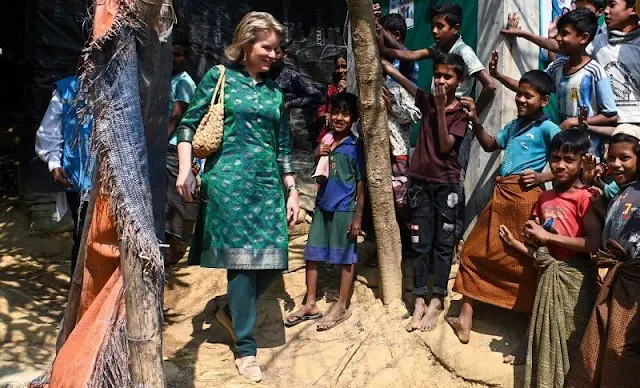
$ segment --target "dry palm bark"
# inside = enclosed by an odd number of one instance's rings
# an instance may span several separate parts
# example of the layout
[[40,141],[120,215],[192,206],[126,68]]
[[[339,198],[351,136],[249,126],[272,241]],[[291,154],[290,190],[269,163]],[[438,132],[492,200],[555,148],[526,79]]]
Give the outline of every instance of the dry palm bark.
[[361,123],[363,128],[367,170],[367,182],[371,200],[379,262],[380,286],[383,304],[388,305],[395,301],[400,301],[402,296],[401,247],[399,229],[396,220],[391,178],[390,146],[387,113],[382,97],[383,93],[383,81],[379,55],[376,40],[372,0],[348,0],[347,3],[350,16],[352,40],[360,107]]

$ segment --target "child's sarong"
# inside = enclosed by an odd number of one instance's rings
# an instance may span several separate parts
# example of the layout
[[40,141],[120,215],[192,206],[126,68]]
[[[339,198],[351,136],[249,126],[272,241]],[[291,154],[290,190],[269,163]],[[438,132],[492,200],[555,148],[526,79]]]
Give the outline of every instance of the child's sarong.
[[615,241],[611,239],[607,241],[605,250],[598,253],[597,262],[599,268],[610,268],[605,278],[592,313],[578,354],[572,364],[568,379],[567,387],[640,387],[640,258],[630,258],[623,248]]
[[461,263],[453,290],[473,299],[507,309],[525,312],[531,312],[534,302],[537,278],[537,272],[531,259],[505,244],[499,237],[499,228],[502,223],[509,228],[518,239],[522,240],[522,230],[525,223],[529,220],[534,206],[542,190],[538,187],[525,191],[520,184],[519,176],[514,175],[505,177],[497,177],[492,199],[480,215],[475,226],[465,242],[461,255]]
[[566,261],[559,261],[550,255],[547,248],[541,248],[535,254],[534,265],[539,271],[539,280],[530,325],[524,387],[563,387],[570,365],[574,360],[577,353],[593,307],[593,289],[590,275],[590,257],[573,258]]

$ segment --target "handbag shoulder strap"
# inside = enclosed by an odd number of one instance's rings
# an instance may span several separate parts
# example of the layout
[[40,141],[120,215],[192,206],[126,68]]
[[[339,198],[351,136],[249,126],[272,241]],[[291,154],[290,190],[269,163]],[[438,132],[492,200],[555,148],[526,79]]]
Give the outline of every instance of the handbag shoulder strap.
[[217,82],[216,87],[212,96],[211,103],[212,107],[216,102],[216,98],[219,94],[219,98],[217,100],[219,103],[220,101],[224,102],[224,90],[226,74],[226,69],[224,65],[217,65],[220,73],[219,78]]

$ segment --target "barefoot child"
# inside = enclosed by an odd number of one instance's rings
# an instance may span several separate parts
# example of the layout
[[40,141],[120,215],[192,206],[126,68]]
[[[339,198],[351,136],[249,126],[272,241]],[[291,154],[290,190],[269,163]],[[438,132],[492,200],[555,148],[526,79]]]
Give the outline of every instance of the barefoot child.
[[596,260],[598,268],[606,274],[589,321],[579,352],[574,361],[568,378],[567,387],[638,387],[640,383],[640,354],[637,350],[640,346],[640,258],[640,189],[638,165],[638,156],[640,152],[640,127],[629,125],[621,125],[616,130],[610,140],[607,158],[607,165],[615,181],[622,191],[608,207],[601,240],[604,247],[598,254]]
[[[472,48],[465,43],[460,33],[461,26],[463,21],[463,12],[460,5],[449,2],[445,2],[431,7],[430,17],[435,44],[428,48],[419,49],[414,51],[392,48],[385,45],[386,40],[378,40],[381,55],[387,58],[397,58],[403,61],[416,61],[435,58],[438,54],[446,53],[459,55],[464,60],[465,66],[464,77],[460,83],[456,92],[456,97],[471,96],[477,80],[482,84],[482,90],[477,97],[477,107],[479,114],[489,107],[493,98],[496,88],[496,84]],[[467,131],[467,135],[462,142],[458,153],[460,161],[460,182],[464,182],[473,136],[472,131]],[[460,206],[456,222],[456,240],[461,239],[463,233],[464,215],[464,206]],[[465,203],[464,189],[460,189],[460,203]]]
[[342,271],[339,298],[328,314],[318,322],[317,327],[319,331],[329,330],[350,317],[351,312],[348,308],[354,275],[354,266],[357,261],[357,238],[360,233],[365,190],[364,171],[364,156],[361,142],[350,131],[352,123],[358,120],[357,99],[355,95],[343,92],[335,95],[330,101],[330,110],[334,141],[331,145],[323,143],[319,145],[316,156],[328,156],[330,168],[328,180],[319,188],[316,200],[316,207],[305,250],[307,294],[304,306],[286,318],[286,325],[290,327],[304,321],[321,318],[322,314],[316,304],[318,262],[325,262],[342,266]]
[[[448,292],[447,287],[456,242],[455,227],[459,206],[465,206],[460,200],[461,196],[460,174],[461,168],[458,156],[460,145],[470,124],[462,103],[456,99],[456,90],[464,78],[465,61],[457,54],[439,54],[434,61],[434,80],[435,88],[433,96],[414,86],[387,62],[384,63],[384,70],[416,96],[416,105],[421,110],[423,117],[415,152],[412,157],[408,172],[410,178],[409,201],[411,212],[413,255],[413,294],[416,298],[413,316],[407,327],[409,331],[417,330],[428,331],[435,329],[438,317],[444,306],[443,301]],[[428,293],[427,280],[429,269],[432,262],[435,270],[435,277],[431,300],[427,307],[426,298]]]
[[[590,146],[589,138],[582,129],[572,128],[558,134],[551,141],[550,167],[554,177],[554,189],[543,193],[539,198],[532,215],[534,219],[525,223],[523,234],[528,245],[518,240],[505,225],[500,225],[500,236],[507,244],[533,259],[534,265],[539,271],[538,284],[530,326],[524,387],[562,387],[571,362],[578,349],[593,306],[589,253],[594,253],[600,245],[602,223],[591,206],[591,194],[588,189],[580,180],[581,166]],[[537,251],[531,245],[540,247]]]
[[[462,343],[468,343],[472,325],[473,307],[476,300],[504,308],[528,313],[532,311],[537,280],[536,271],[528,257],[503,243],[499,237],[498,226],[502,224],[513,230],[519,230],[529,218],[533,208],[542,191],[539,185],[554,178],[550,173],[541,173],[549,158],[551,140],[561,129],[541,112],[549,101],[549,96],[552,90],[552,80],[544,71],[535,70],[525,73],[521,78],[515,100],[518,110],[518,117],[502,129],[495,137],[488,134],[480,123],[473,100],[464,98],[475,135],[483,149],[489,153],[504,148],[504,154],[492,199],[480,215],[463,248],[460,267],[453,289],[464,296],[460,317],[451,317],[447,319]],[[525,359],[526,351],[520,348],[521,359]]]

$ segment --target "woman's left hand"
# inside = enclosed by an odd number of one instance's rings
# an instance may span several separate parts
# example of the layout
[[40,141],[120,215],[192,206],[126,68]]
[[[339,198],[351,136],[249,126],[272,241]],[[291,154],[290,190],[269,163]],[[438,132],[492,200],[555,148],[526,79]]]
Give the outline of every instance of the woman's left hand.
[[297,223],[300,209],[299,202],[299,195],[297,190],[293,190],[289,192],[287,203],[286,205],[287,213],[287,219],[289,223],[289,227],[293,227]]

